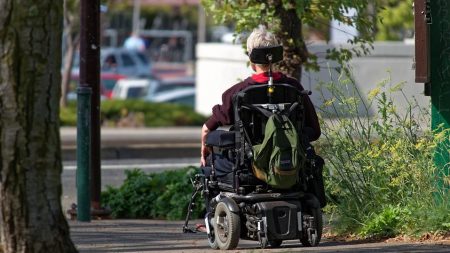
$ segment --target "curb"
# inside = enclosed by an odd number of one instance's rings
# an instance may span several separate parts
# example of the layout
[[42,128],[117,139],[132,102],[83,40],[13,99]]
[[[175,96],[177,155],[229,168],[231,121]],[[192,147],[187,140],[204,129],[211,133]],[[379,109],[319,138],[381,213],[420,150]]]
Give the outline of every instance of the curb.
[[[186,158],[199,157],[200,153],[200,131],[199,127],[170,127],[166,128],[101,128],[101,159],[107,159],[111,160],[118,159],[141,159],[164,158],[176,158],[181,157]],[[62,157],[63,161],[72,161],[76,160],[77,141],[77,129],[73,127],[64,127],[60,129],[61,139]]]
[[[183,144],[181,145],[167,147],[161,146],[163,147],[137,145],[135,146],[126,146],[106,147],[101,149],[101,159],[104,160],[135,159],[139,159],[174,158],[182,157],[184,158],[199,157],[200,151],[200,144]],[[76,154],[76,147],[72,147],[68,148],[62,148],[62,157],[63,161],[74,161],[77,159]]]

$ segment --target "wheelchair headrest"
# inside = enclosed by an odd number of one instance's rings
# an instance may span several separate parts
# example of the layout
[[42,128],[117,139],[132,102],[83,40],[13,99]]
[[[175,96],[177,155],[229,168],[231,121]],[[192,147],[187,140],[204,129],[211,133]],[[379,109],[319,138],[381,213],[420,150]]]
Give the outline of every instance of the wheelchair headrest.
[[252,49],[252,50],[249,56],[251,62],[257,64],[264,64],[275,63],[280,61],[283,60],[283,47],[281,46],[271,46],[267,47],[263,47],[257,48]]

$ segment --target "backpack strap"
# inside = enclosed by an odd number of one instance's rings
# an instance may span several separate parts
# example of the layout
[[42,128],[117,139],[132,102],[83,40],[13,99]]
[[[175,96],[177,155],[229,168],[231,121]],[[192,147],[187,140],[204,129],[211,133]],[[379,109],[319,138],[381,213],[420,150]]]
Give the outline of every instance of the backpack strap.
[[247,104],[243,107],[246,107],[250,109],[254,110],[260,113],[266,117],[269,118],[273,113],[269,110],[259,107],[255,106],[251,104]]
[[289,109],[287,111],[287,113],[286,111],[288,118],[292,112],[296,109],[299,104],[299,102],[294,102],[296,103],[293,103]]

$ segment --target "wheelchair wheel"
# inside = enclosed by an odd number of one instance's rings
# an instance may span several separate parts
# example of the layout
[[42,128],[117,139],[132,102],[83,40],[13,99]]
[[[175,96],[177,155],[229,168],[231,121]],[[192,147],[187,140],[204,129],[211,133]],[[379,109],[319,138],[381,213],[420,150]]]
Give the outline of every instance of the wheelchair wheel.
[[279,248],[281,246],[282,242],[282,240],[269,240],[269,245],[273,248]]
[[216,250],[220,248],[219,247],[216,240],[215,241],[215,237],[214,234],[212,234],[208,236],[208,243],[211,248]]
[[215,238],[215,234],[214,230],[215,224],[213,224],[214,220],[215,219],[207,219],[209,220],[210,228],[210,234],[208,236],[208,242],[209,246],[213,249],[219,249],[219,247],[216,239]]
[[310,209],[305,211],[305,216],[311,216],[315,219],[312,225],[312,229],[315,229],[316,233],[310,236],[309,237],[307,232],[302,234],[300,238],[300,240],[303,246],[308,247],[313,247],[318,245],[321,239],[323,227],[322,213],[320,208],[312,208]]
[[230,211],[225,203],[219,202],[216,207],[214,218],[214,227],[215,241],[221,250],[226,250],[233,249],[237,247],[240,236],[240,219],[239,215],[234,213]]

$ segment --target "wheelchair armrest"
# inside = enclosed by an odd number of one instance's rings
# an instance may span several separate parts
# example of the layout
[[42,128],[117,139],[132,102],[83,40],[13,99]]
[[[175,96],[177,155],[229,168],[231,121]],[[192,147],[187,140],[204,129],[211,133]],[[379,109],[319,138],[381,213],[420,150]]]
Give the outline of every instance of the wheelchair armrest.
[[216,131],[212,131],[207,135],[205,144],[209,146],[213,146],[221,148],[229,148],[234,147],[235,143],[235,133],[234,131],[214,130]]

